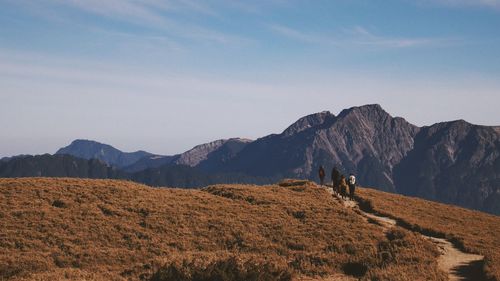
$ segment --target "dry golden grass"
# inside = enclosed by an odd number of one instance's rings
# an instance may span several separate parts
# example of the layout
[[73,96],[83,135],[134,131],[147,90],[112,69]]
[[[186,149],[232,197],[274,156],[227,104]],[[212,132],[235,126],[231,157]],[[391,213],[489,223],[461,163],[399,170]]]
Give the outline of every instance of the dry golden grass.
[[500,217],[480,212],[410,197],[394,194],[382,192],[372,189],[360,188],[357,194],[363,202],[364,207],[393,218],[397,220],[399,224],[411,229],[421,232],[448,239],[459,248],[466,252],[483,255],[485,258],[484,270],[489,278],[493,280],[500,280]]
[[269,280],[287,280],[291,274],[296,278],[306,275],[311,276],[343,273],[358,274],[362,280],[445,280],[444,274],[438,271],[436,259],[438,253],[434,245],[411,232],[396,228],[385,235],[379,226],[366,222],[359,214],[335,201],[325,190],[307,182],[268,186],[222,185],[208,187],[202,190],[156,189],[126,181],[71,179],[26,178],[22,179],[0,179],[0,280],[169,280],[173,273],[185,276],[207,275],[209,270],[229,269],[238,272],[223,272],[228,276],[250,276],[253,268],[267,267]]

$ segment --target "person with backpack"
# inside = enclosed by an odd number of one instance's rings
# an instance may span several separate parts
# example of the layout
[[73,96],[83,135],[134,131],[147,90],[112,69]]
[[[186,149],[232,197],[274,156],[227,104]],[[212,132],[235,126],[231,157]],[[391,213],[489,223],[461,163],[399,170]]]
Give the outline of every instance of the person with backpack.
[[332,170],[331,179],[332,177],[332,183],[333,191],[339,194],[340,190],[339,191],[340,179],[340,173],[337,168],[338,167],[334,167]]
[[348,179],[349,193],[350,199],[353,200],[354,200],[354,196],[356,184],[356,177],[351,173]]
[[319,168],[318,174],[319,172],[320,184],[323,186],[324,185],[325,171],[323,167],[321,165]]
[[339,187],[340,191],[340,195],[342,199],[346,199],[348,197],[347,194],[347,189],[348,187],[345,176],[341,174]]

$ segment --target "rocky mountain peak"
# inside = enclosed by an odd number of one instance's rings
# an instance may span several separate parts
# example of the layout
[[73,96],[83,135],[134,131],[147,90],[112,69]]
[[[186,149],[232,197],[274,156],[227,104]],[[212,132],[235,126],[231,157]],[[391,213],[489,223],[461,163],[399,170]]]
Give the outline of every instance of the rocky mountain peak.
[[295,122],[286,129],[281,133],[285,136],[290,136],[298,133],[308,129],[314,127],[321,125],[328,120],[333,120],[335,117],[335,115],[328,111],[322,111],[324,112],[315,113],[301,118]]
[[366,105],[354,107],[352,107],[344,110],[337,116],[340,118],[345,118],[351,116],[364,117],[370,119],[375,119],[388,118],[386,117],[392,118],[392,116],[388,113],[378,104],[370,104]]
[[144,151],[138,151],[129,153],[118,150],[110,145],[97,142],[97,141],[81,139],[78,139],[71,142],[71,144],[58,150],[55,154],[66,154],[85,159],[98,159],[109,165],[119,167],[125,167],[135,162],[144,157],[153,155],[152,154]]
[[97,142],[97,141],[82,139],[77,139],[73,141],[69,145],[58,150],[55,154],[68,154],[72,155],[86,159],[89,159],[97,154],[103,154],[112,152],[113,154],[120,151],[109,145]]
[[102,145],[106,146],[106,145],[93,140],[83,139],[76,139],[72,141],[70,145]]
[[226,145],[234,144],[235,143],[244,145],[252,141],[248,139],[236,138],[232,138],[230,139],[222,139],[207,143],[196,146],[190,150],[181,154],[175,162],[177,164],[185,165],[195,167],[203,161],[208,159],[209,154],[213,153],[217,151]]
[[245,138],[231,138],[227,140],[230,142],[236,142],[249,143],[253,141],[253,140]]
[[455,121],[444,122],[438,123],[428,127],[424,127],[423,133],[424,131],[427,136],[434,135],[439,135],[441,134],[446,135],[449,137],[455,137],[468,134],[471,129],[475,127],[480,127],[469,123],[464,120],[453,120]]

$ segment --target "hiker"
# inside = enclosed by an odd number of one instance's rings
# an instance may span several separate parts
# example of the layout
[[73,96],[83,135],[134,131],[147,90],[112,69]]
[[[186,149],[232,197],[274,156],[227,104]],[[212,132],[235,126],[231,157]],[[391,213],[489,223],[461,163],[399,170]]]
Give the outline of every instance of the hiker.
[[319,168],[319,172],[320,184],[323,186],[324,185],[325,171],[323,167],[321,165]]
[[332,170],[331,179],[332,177],[332,185],[333,191],[339,194],[340,174],[340,173],[336,167],[335,166]]
[[347,189],[348,187],[345,176],[341,174],[339,187],[340,191],[340,196],[343,198],[341,199],[346,199],[347,197]]
[[356,184],[356,179],[354,175],[354,174],[351,173],[348,179],[349,193],[350,199],[353,200],[354,200],[354,196]]

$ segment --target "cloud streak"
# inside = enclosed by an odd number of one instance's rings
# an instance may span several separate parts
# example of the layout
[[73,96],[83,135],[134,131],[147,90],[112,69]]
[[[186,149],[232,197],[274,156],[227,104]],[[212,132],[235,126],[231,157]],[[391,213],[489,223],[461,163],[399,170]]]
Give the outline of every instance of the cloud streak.
[[[42,0],[36,3],[24,2],[11,2],[17,5],[31,10],[36,14],[45,13],[44,17],[49,19],[51,18],[57,21],[65,21],[68,23],[78,24],[78,20],[73,17],[72,13],[77,12],[98,17],[102,19],[136,26],[147,29],[153,32],[160,33],[165,37],[186,39],[200,42],[230,45],[242,45],[251,44],[254,40],[242,36],[228,33],[199,24],[192,20],[183,20],[183,16],[199,15],[206,17],[218,17],[217,12],[209,6],[199,2],[188,0],[172,0],[168,1],[152,0],[137,1],[131,0],[108,0],[104,1],[94,0]],[[97,26],[97,24],[92,22],[84,22],[84,26]],[[103,25],[99,25],[99,28],[103,29]],[[52,9],[47,9],[48,5]],[[54,10],[59,11],[54,14]]]
[[328,45],[339,45],[340,42],[337,41],[324,35],[309,33],[311,32],[305,32],[301,30],[292,28],[287,26],[276,24],[269,25],[270,30],[278,34],[291,39],[305,43],[315,44]]
[[280,35],[299,42],[310,44],[316,44],[321,45],[346,47],[355,46],[362,47],[397,48],[437,47],[457,44],[459,40],[450,38],[429,38],[393,37],[376,35],[361,26],[345,29],[335,35],[329,35],[322,33],[314,33],[292,28],[287,26],[275,24],[269,25],[270,30]]

